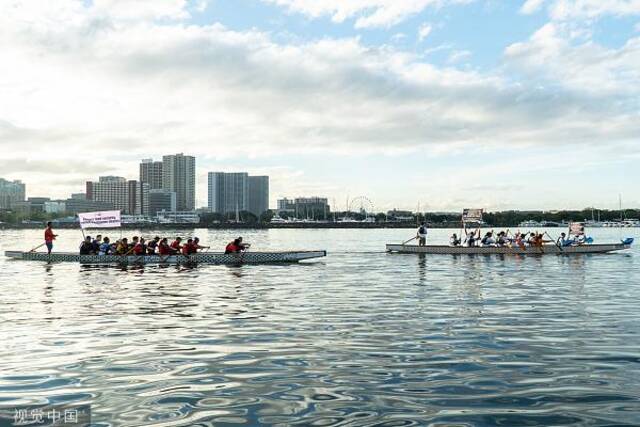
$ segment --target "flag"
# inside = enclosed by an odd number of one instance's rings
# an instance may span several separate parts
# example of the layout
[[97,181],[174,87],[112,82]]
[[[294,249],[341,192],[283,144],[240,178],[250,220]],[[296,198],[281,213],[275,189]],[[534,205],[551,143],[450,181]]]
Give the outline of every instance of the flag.
[[81,229],[95,228],[117,228],[121,226],[121,213],[118,209],[117,211],[107,211],[84,213],[78,213],[80,224]]

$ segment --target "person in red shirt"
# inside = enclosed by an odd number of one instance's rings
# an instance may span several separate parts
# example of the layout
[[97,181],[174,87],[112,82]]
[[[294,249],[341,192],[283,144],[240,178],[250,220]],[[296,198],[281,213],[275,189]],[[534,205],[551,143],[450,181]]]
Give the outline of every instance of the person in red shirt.
[[193,241],[190,237],[187,241],[187,242],[182,248],[182,254],[186,256],[188,256],[195,252],[194,248]]
[[167,238],[162,238],[164,239],[161,239],[158,245],[158,252],[160,256],[167,256],[172,254],[172,250],[168,243],[168,242]]
[[180,253],[182,249],[181,241],[182,241],[181,237],[177,237],[175,240],[170,246],[173,251],[173,253]]
[[44,233],[45,244],[47,248],[48,254],[51,254],[53,247],[53,241],[56,239],[57,235],[53,233],[52,226],[52,222],[47,222],[47,226]]
[[238,238],[228,244],[225,249],[225,254],[236,253],[244,251],[251,245],[249,244],[243,244],[242,241],[242,237],[238,237]]
[[133,253],[137,256],[141,256],[145,254],[146,252],[145,238],[140,238],[140,240],[134,245],[133,249]]

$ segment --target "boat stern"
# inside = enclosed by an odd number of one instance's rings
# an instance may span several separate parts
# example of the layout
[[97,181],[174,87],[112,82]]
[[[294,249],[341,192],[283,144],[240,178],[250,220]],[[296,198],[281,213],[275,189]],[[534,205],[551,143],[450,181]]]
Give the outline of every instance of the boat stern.
[[5,251],[5,257],[13,259],[23,259],[24,253],[25,252],[17,251]]

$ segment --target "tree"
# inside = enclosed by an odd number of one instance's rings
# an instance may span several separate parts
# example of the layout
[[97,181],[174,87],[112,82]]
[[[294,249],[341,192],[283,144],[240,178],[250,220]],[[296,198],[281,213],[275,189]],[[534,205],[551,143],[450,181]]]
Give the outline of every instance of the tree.
[[269,223],[271,220],[275,215],[275,213],[271,210],[267,210],[260,215],[259,221],[262,223]]

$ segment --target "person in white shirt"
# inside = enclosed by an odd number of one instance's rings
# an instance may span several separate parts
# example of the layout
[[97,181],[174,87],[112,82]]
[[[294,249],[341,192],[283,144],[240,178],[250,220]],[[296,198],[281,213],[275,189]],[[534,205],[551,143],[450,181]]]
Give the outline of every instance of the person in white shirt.
[[426,240],[428,232],[427,233],[427,228],[424,222],[423,221],[418,229],[416,238],[419,240],[419,246],[425,246],[426,244]]

